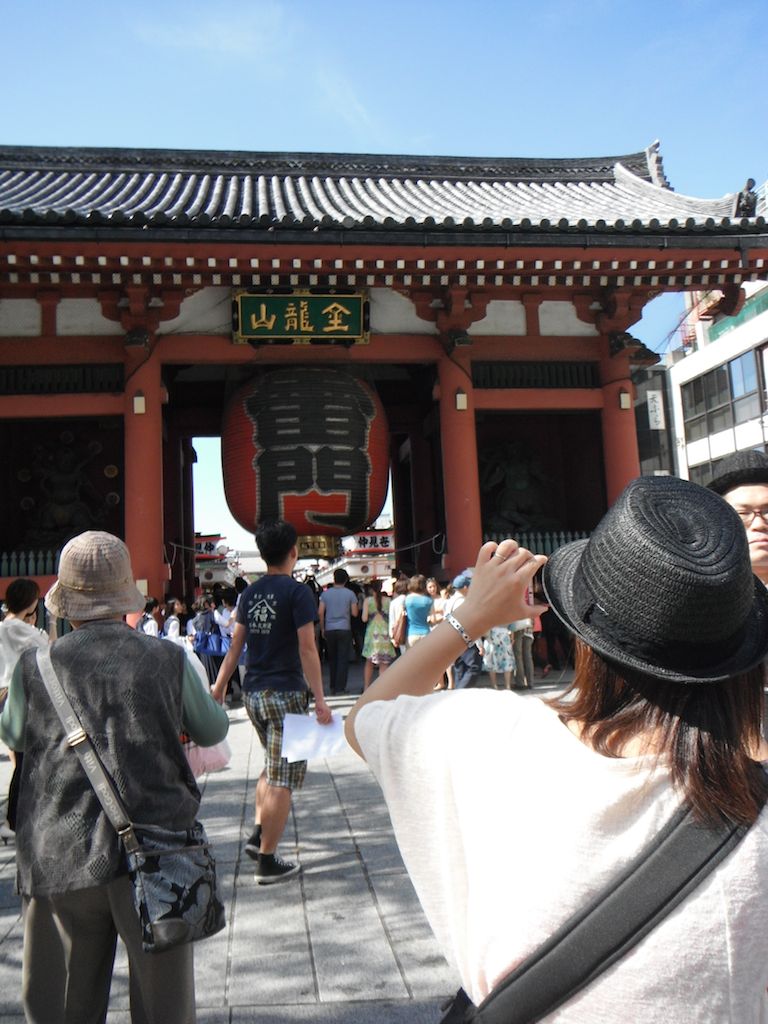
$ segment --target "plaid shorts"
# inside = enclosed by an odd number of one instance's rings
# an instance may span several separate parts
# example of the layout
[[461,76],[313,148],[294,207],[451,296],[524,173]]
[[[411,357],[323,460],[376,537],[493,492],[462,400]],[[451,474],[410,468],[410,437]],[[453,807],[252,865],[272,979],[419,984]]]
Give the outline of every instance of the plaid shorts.
[[307,761],[289,762],[281,756],[284,718],[286,714],[306,714],[309,702],[309,691],[285,691],[263,690],[243,693],[247,713],[258,735],[265,752],[265,770],[267,783],[292,790],[301,788],[306,773]]

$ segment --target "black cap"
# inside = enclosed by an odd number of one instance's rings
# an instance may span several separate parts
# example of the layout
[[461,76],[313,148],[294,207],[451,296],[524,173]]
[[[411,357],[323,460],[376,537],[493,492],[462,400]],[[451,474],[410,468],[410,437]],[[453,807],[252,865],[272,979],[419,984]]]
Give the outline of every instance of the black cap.
[[751,572],[746,533],[736,512],[712,492],[678,477],[639,477],[626,488],[589,538],[559,547],[544,568],[543,581],[547,602],[568,628],[609,661],[644,674],[676,683],[716,683],[759,665],[768,651],[768,591]]
[[708,484],[708,488],[718,494],[723,495],[729,491],[741,486],[757,484],[768,484],[768,459],[764,454],[753,449],[747,449],[738,452],[724,459],[718,468],[718,475]]

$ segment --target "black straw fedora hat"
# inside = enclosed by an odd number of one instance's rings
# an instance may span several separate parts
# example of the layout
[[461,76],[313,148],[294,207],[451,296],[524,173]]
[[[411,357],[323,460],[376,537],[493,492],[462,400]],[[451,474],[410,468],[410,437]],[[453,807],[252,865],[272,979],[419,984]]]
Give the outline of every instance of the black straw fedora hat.
[[544,568],[543,583],[548,603],[569,629],[610,662],[669,681],[692,683],[716,683],[756,666],[768,653],[768,591],[751,573],[745,529],[735,512],[714,492],[675,477],[640,477],[628,485],[588,540],[576,541],[555,551]]
[[724,459],[718,468],[718,473],[708,485],[709,489],[720,495],[724,495],[729,491],[741,486],[757,484],[768,484],[768,458],[762,453],[752,449],[747,449],[736,453]]

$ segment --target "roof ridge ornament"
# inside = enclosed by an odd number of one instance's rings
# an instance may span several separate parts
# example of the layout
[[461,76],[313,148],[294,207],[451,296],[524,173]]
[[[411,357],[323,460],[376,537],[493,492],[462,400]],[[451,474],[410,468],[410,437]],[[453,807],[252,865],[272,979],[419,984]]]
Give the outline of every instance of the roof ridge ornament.
[[747,180],[743,188],[736,196],[733,216],[737,218],[746,217],[754,217],[756,213],[758,196],[755,190],[756,181],[750,177]]
[[646,156],[648,167],[648,172],[652,183],[671,191],[673,190],[664,172],[663,166],[663,162],[660,151],[660,140],[656,139],[646,150]]

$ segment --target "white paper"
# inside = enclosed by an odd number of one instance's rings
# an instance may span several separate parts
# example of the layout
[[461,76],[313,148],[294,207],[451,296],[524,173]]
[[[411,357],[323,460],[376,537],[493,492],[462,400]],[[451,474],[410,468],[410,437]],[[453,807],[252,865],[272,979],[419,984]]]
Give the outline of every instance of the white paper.
[[314,714],[307,715],[285,714],[281,755],[290,762],[329,757],[341,753],[348,748],[343,729],[343,721],[340,715],[333,714],[330,724],[324,725],[319,724]]

